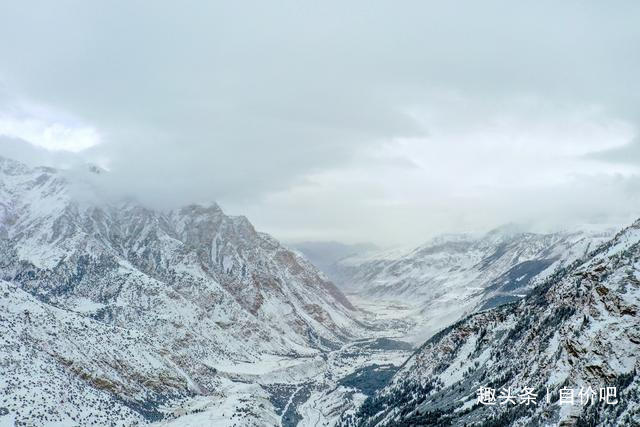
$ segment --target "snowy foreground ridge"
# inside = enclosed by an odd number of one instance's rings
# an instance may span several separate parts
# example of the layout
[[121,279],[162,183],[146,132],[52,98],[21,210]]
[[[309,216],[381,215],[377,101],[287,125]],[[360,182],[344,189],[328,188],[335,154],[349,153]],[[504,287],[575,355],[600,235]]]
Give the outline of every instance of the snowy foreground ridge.
[[[640,220],[584,257],[556,271],[523,300],[470,315],[432,337],[407,360],[385,388],[366,400],[356,413],[343,417],[341,426],[441,425],[506,426],[631,426],[640,425],[640,380],[638,376],[640,348]],[[498,397],[507,393],[516,396],[514,403]],[[487,396],[482,394],[487,388],[496,394]],[[536,397],[532,402],[526,396]]]
[[[358,309],[305,258],[263,233],[256,232],[246,218],[226,216],[216,204],[194,205],[168,211],[153,210],[132,202],[106,202],[100,191],[100,171],[92,167],[83,177],[48,168],[34,168],[0,157],[0,426],[70,426],[101,425],[242,426],[549,425],[636,425],[640,424],[638,386],[640,267],[640,222],[618,233],[578,232],[541,235],[500,231],[481,236],[443,236],[409,252],[371,253],[340,260],[331,271],[357,303]],[[615,404],[596,401],[589,405],[567,405],[560,389],[616,388]],[[526,388],[537,394],[536,404],[501,404],[498,398],[503,387],[518,395]],[[478,401],[478,389],[494,389],[496,401]],[[416,351],[406,341],[420,343]]]

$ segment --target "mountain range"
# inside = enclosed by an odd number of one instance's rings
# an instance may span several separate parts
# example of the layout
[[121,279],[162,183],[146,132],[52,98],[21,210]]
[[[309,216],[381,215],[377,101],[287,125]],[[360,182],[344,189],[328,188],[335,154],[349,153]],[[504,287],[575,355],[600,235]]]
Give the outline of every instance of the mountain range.
[[[30,166],[0,157],[0,425],[75,425],[262,426],[531,425],[636,425],[640,424],[638,385],[640,266],[640,221],[617,233],[588,227],[563,232],[532,233],[510,226],[479,234],[442,234],[417,248],[382,250],[371,246],[305,242],[290,249],[267,234],[256,231],[246,217],[226,215],[215,202],[162,209],[111,196],[103,180],[108,172],[90,165],[80,172]],[[567,389],[577,390],[597,390],[593,404],[565,405]],[[503,390],[535,393],[536,404],[498,402]],[[480,399],[488,389],[494,391],[494,401]]]
[[[330,265],[322,267],[330,278],[355,301],[384,301],[396,308],[403,308],[408,321],[414,323],[412,339],[417,345],[445,326],[467,314],[517,300],[523,297],[536,285],[563,267],[582,257],[595,247],[612,237],[616,229],[605,227],[594,227],[573,231],[563,231],[551,233],[534,233],[525,231],[514,225],[507,225],[486,233],[442,234],[415,248],[395,248],[380,250],[367,250],[338,259]],[[303,254],[314,261],[315,253],[302,250]]]
[[[109,202],[97,192],[101,171],[91,167],[79,178],[49,167],[32,168],[8,159],[0,159],[0,278],[1,282],[0,341],[0,408],[20,423],[103,424],[106,419],[120,420],[124,425],[155,420],[171,415],[164,408],[168,402],[219,393],[234,374],[226,372],[228,367],[254,363],[275,363],[286,358],[312,359],[362,334],[364,328],[354,315],[354,308],[341,292],[304,258],[286,248],[268,235],[256,231],[246,218],[226,216],[216,204],[192,205],[165,211],[151,209],[129,201]],[[62,397],[53,391],[65,390]]]
[[[640,424],[640,380],[638,376],[640,348],[639,322],[640,298],[640,220],[586,254],[556,270],[521,300],[474,313],[434,335],[407,360],[384,388],[368,398],[356,413],[343,417],[341,426],[451,425],[456,426],[629,426]],[[535,396],[535,401],[523,401],[521,396]],[[504,399],[504,395],[516,395],[514,402]]]

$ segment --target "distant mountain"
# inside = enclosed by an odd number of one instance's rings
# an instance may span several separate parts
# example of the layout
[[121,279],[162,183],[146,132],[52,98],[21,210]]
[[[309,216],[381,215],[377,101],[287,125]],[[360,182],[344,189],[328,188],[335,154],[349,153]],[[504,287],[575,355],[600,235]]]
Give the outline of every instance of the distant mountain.
[[100,179],[103,171],[88,167],[91,179],[49,168],[34,168],[0,157],[0,300],[0,421],[3,415],[15,417],[15,423],[104,424],[105,419],[121,426],[160,418],[164,404],[188,396],[217,394],[227,381],[222,367],[242,361],[247,363],[280,356],[312,357],[339,346],[363,331],[346,297],[305,258],[289,250],[267,234],[257,232],[246,218],[227,216],[216,204],[192,205],[169,211],[153,210],[131,201],[113,201],[100,195],[92,179]]
[[416,339],[423,340],[443,327],[470,313],[520,299],[530,291],[535,284],[548,277],[557,270],[580,258],[613,235],[613,230],[602,230],[540,234],[525,232],[512,225],[483,234],[451,234],[439,236],[425,244],[413,249],[397,249],[365,253],[340,260],[334,266],[334,275],[340,287],[348,293],[376,300],[400,301],[415,307]]
[[378,250],[377,246],[371,243],[348,244],[332,241],[305,241],[307,242],[290,243],[288,246],[301,253],[323,272],[325,273],[330,280],[340,279],[336,269],[338,262],[346,258],[356,256],[360,254]]
[[[640,220],[605,243],[590,249],[589,253],[558,269],[537,286],[530,295],[519,301],[470,315],[432,337],[408,359],[386,387],[365,401],[355,415],[344,415],[343,426],[397,426],[402,425],[465,426],[640,426],[640,358]],[[516,395],[514,402],[505,399],[508,395]],[[535,404],[527,399],[535,395]]]

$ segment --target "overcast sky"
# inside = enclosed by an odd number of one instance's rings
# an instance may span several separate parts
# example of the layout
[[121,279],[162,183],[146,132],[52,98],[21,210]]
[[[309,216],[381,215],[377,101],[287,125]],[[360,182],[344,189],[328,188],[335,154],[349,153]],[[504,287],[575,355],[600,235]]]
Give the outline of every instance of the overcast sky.
[[286,241],[309,240],[371,241],[381,244],[414,244],[440,232],[485,230],[506,222],[526,223],[535,228],[553,228],[593,222],[619,223],[640,216],[640,146],[637,129],[640,122],[640,1],[603,1],[453,2],[406,1],[294,2],[17,1],[0,3],[0,155],[67,167],[90,160],[109,169],[113,188],[157,206],[170,207],[191,202],[216,200],[230,214],[244,214],[260,229]]

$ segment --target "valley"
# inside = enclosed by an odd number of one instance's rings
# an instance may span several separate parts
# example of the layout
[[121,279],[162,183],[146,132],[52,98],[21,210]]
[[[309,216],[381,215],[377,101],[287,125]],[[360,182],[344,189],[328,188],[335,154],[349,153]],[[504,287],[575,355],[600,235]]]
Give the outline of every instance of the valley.
[[266,358],[262,361],[244,364],[238,363],[217,367],[218,375],[228,378],[226,388],[218,395],[186,401],[179,405],[166,408],[167,416],[174,419],[159,424],[168,426],[200,426],[209,424],[222,426],[269,425],[288,427],[299,426],[334,426],[340,417],[352,412],[369,396],[382,387],[413,352],[413,345],[405,340],[414,325],[409,315],[409,310],[397,310],[393,302],[380,301],[352,300],[371,336],[347,342],[338,348],[310,358]]

